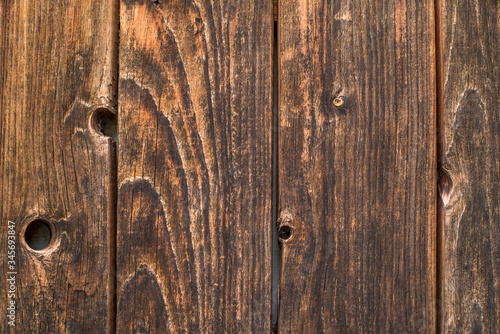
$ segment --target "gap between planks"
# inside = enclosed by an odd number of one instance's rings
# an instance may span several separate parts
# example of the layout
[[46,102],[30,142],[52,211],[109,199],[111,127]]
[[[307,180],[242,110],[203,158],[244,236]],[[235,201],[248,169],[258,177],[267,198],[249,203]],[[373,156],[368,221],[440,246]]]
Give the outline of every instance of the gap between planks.
[[[109,156],[110,166],[109,175],[110,185],[109,189],[108,226],[108,317],[108,334],[112,334],[116,333],[117,304],[117,233],[117,195],[118,191],[117,176],[118,170],[117,151],[118,147],[117,136],[117,129],[115,126],[114,131],[114,136],[109,137]],[[109,15],[109,30],[112,34],[110,46],[111,48],[109,63],[114,81],[114,85],[111,89],[113,98],[111,107],[116,114],[115,121],[118,125],[118,89],[119,61],[118,57],[119,37],[120,0],[111,0],[112,9]]]
[[444,149],[443,106],[443,70],[442,47],[442,25],[441,0],[434,0],[435,40],[435,57],[436,113],[436,129],[437,179],[437,193],[436,232],[436,308],[435,313],[436,333],[442,333],[443,324],[442,303],[443,305],[444,263],[443,243],[444,239],[444,204],[442,199],[443,183],[447,181],[442,179],[444,175],[442,166],[444,153]]

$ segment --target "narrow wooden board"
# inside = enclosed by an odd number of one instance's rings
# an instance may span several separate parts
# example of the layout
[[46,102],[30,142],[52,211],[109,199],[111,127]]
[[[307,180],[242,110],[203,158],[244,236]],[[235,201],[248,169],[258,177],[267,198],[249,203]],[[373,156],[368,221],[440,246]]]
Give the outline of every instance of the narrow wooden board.
[[[2,333],[105,333],[112,330],[113,294],[109,294],[108,279],[111,283],[108,259],[112,248],[108,247],[108,224],[112,224],[113,202],[113,146],[111,140],[90,128],[89,117],[96,106],[112,107],[114,103],[117,27],[115,2],[107,0],[43,1],[2,1],[0,8],[0,215],[0,250],[1,254],[0,307]],[[23,233],[30,220],[43,218],[53,226],[53,240],[49,247],[40,251],[34,251],[27,246]],[[15,224],[15,271],[7,266],[8,233],[8,220]],[[11,300],[15,301],[15,327],[9,326],[6,307]],[[7,298],[7,277],[15,276],[15,299]],[[16,271],[16,276],[6,273]]]
[[500,5],[498,1],[486,1],[442,0],[440,5],[442,53],[442,79],[443,175],[441,189],[444,208],[443,241],[443,296],[442,309],[443,333],[496,333],[500,331],[500,116]]
[[[279,193],[280,217],[278,224],[282,236],[286,237],[286,228],[291,229],[291,238],[282,241],[282,261],[279,306],[279,333],[286,333],[432,333],[435,329],[436,267],[436,117],[434,21],[433,1],[321,1],[281,0],[279,11],[279,111]],[[334,107],[336,97],[345,101],[341,107]]]
[[118,183],[118,247],[117,251],[118,285],[117,332],[124,333],[188,332],[198,333],[269,333],[271,323],[271,249],[272,145],[272,2],[224,0],[210,1],[175,1],[122,0],[120,8],[119,156]]

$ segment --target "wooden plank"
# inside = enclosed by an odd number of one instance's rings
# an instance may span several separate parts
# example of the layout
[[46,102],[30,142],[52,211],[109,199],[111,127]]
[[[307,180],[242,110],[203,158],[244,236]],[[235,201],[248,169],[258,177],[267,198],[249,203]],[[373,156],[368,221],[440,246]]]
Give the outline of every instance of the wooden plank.
[[189,332],[194,333],[265,333],[271,330],[271,301],[272,91],[272,2],[224,0],[210,1],[170,1],[122,0],[120,9],[120,41],[118,213],[118,298],[117,331],[121,333]]
[[500,331],[500,172],[500,27],[500,4],[496,1],[441,0],[440,5],[442,56],[442,128],[443,176],[441,180],[441,194],[444,206],[443,243],[443,302],[442,309],[443,333],[496,333]]
[[279,190],[280,216],[278,223],[282,244],[282,259],[279,306],[279,333],[315,333],[326,332],[347,333],[370,332],[376,333],[435,332],[436,264],[436,147],[434,11],[433,1],[319,1],[281,0],[279,12],[280,88]]
[[[7,250],[15,250],[14,263],[1,262],[0,299],[1,333],[105,333],[113,330],[113,295],[107,282],[114,282],[110,275],[108,238],[113,237],[107,232],[115,209],[113,202],[113,145],[110,139],[95,131],[89,118],[97,106],[113,107],[116,85],[115,75],[117,27],[115,3],[109,0],[85,1],[43,1],[2,1],[0,8],[0,126],[1,139],[0,173],[0,248],[2,259],[6,259]],[[51,243],[45,248],[37,251],[28,246],[39,248],[36,243],[37,235],[43,234],[43,226],[51,228]],[[6,307],[15,301],[15,327],[11,326]],[[11,276],[15,278],[15,297],[7,296]],[[8,234],[15,237],[15,249],[8,249]],[[30,221],[42,219],[38,227],[26,228]],[[9,220],[15,234],[9,234]]]

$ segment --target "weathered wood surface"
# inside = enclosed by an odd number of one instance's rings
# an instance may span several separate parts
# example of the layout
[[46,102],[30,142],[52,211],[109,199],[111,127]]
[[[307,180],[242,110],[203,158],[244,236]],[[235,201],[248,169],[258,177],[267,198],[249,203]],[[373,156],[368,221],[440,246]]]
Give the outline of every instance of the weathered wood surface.
[[125,0],[121,2],[120,24],[119,143],[117,245],[118,290],[117,332],[122,333],[190,332],[195,333],[269,333],[271,323],[271,267],[272,69],[272,2],[224,0],[212,1],[171,1]]
[[[1,254],[0,307],[2,333],[107,333],[110,314],[108,308],[113,309],[113,295],[108,294],[109,269],[108,264],[108,227],[110,215],[113,210],[112,193],[113,145],[109,138],[100,135],[90,128],[89,117],[95,106],[114,106],[117,23],[113,18],[115,7],[111,0],[44,1],[2,1],[0,5],[0,131],[1,135],[0,174],[0,250]],[[7,272],[11,270],[7,266],[7,220],[15,222],[17,287],[16,294],[16,327],[7,324]],[[23,232],[27,224],[35,218],[42,218],[54,225],[53,240],[49,247],[39,251],[31,250],[24,241]]]
[[378,333],[432,333],[435,329],[436,266],[435,259],[436,235],[436,145],[434,18],[433,1],[319,1],[281,0],[279,10],[280,90],[279,177],[280,229],[291,228],[291,238],[282,241],[282,260],[279,307],[279,333],[317,333],[324,332],[347,333],[369,332]]
[[498,1],[441,0],[441,9],[442,79],[443,140],[442,144],[444,177],[440,182],[444,207],[443,270],[443,296],[442,309],[443,333],[498,333],[500,329],[500,137],[500,5]]

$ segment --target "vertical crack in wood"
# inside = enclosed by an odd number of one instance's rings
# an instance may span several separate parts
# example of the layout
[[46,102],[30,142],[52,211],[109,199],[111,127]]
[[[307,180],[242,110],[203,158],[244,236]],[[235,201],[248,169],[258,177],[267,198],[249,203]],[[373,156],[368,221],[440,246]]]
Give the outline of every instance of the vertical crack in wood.
[[272,324],[273,332],[276,332],[277,326],[278,304],[280,270],[280,251],[278,242],[277,221],[278,184],[278,109],[278,59],[277,36],[277,18],[275,17],[273,36],[273,116],[273,162],[272,171],[273,175],[272,220],[272,235],[273,239],[272,246],[273,251],[272,258]]
[[443,275],[444,255],[443,251],[444,231],[444,205],[442,195],[442,183],[446,181],[442,172],[443,166],[444,147],[443,110],[443,80],[442,35],[441,37],[442,27],[441,0],[435,0],[434,4],[435,22],[435,47],[436,63],[435,67],[436,75],[436,143],[437,165],[437,192],[436,235],[436,309],[436,333],[441,333],[443,327],[442,323],[443,317],[442,313],[443,283]]
[[274,22],[277,22],[278,20],[278,11],[279,1],[277,0],[273,0],[273,16]]
[[117,208],[117,170],[116,147],[116,143],[109,138],[109,159],[110,163],[109,172],[109,180],[110,184],[108,197],[110,205],[108,207],[108,259],[109,263],[108,288],[108,334],[116,333],[116,298],[117,294],[116,287],[116,230]]
[[[108,334],[116,333],[117,295],[116,286],[117,278],[116,265],[117,261],[116,257],[117,227],[117,194],[118,190],[117,177],[118,170],[117,159],[117,142],[118,134],[116,129],[114,135],[109,138],[109,159],[110,163],[109,170],[109,192],[108,197],[109,203],[108,210],[108,264],[109,268],[108,281]],[[120,0],[111,0],[112,9],[110,12],[109,24],[110,26],[109,30],[112,34],[110,46],[110,67],[113,80],[110,95],[112,98],[112,104],[116,114],[115,121],[118,125],[118,82],[119,66],[118,55],[119,33],[119,18]]]

